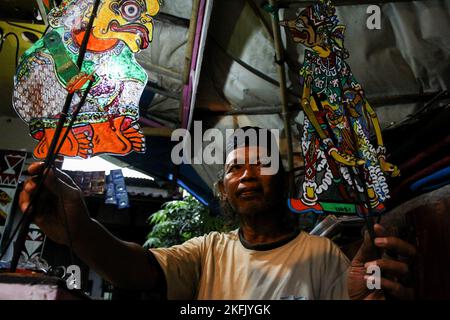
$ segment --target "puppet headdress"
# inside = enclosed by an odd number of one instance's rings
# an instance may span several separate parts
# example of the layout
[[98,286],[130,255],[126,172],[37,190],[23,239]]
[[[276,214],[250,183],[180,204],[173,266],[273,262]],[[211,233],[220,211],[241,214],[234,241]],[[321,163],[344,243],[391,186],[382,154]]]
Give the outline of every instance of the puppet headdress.
[[336,15],[336,9],[330,0],[319,0],[318,2],[310,6],[305,9],[311,22],[312,22],[318,33],[325,35],[325,39],[326,45],[332,49],[332,51],[346,59],[349,55],[344,46],[344,38],[345,26],[340,24],[337,16]]

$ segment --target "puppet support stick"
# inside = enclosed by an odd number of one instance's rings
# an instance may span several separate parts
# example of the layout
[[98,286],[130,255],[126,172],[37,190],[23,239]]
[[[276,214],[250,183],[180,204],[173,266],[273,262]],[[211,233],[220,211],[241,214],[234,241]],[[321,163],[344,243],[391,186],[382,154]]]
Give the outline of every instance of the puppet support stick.
[[[26,209],[22,218],[19,222],[17,226],[6,245],[3,253],[0,255],[0,261],[4,254],[14,238],[21,225],[20,233],[15,243],[14,251],[16,255],[16,252],[21,252],[23,249],[18,247],[20,244],[25,242],[28,231],[29,225],[31,224],[32,218],[30,218],[29,212],[31,208],[30,204]],[[92,80],[88,86],[77,108],[73,114],[71,122],[68,127],[71,127],[78,114],[85,102],[88,94],[93,84]],[[44,183],[46,178],[47,172],[45,172],[41,177],[39,181],[37,186],[36,191],[31,200],[30,203],[34,203],[36,198],[41,192]],[[15,273],[20,255],[18,256],[14,256],[13,257],[10,269],[11,272]],[[54,155],[52,162],[54,161],[64,141],[67,136],[68,131],[66,131],[57,150]],[[66,225],[69,238],[70,238],[68,226]],[[72,253],[71,244],[70,249]],[[26,228],[22,226],[27,226]]]
[[287,142],[288,154],[288,163],[289,185],[289,195],[292,195],[294,190],[293,160],[293,153],[291,129],[289,118],[288,105],[286,89],[286,77],[284,63],[284,51],[281,38],[280,25],[279,17],[277,7],[278,9],[277,0],[269,0],[269,4],[275,9],[271,16],[274,42],[275,45],[277,68],[280,81],[280,91],[282,114]]

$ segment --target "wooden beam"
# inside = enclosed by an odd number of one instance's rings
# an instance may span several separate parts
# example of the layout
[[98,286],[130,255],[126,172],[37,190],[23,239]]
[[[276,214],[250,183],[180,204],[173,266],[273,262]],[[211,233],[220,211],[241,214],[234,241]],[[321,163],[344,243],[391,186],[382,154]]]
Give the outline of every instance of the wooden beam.
[[[195,40],[196,31],[197,27],[198,16],[200,4],[200,0],[193,0],[192,11],[189,27],[188,40],[186,47],[185,58],[184,73],[183,71],[182,82],[183,86],[189,85],[189,75],[190,75],[192,59]],[[183,106],[184,100],[181,93],[180,105],[179,118],[180,123],[183,123],[183,117],[184,115],[183,110],[184,104]]]
[[174,129],[163,127],[164,128],[159,128],[143,127],[142,130],[145,136],[152,136],[167,137],[171,137],[172,133],[174,130]]

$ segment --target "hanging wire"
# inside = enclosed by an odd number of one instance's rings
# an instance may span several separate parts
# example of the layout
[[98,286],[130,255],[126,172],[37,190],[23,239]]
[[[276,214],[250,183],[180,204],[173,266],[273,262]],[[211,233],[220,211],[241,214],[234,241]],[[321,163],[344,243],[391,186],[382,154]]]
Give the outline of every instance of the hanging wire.
[[35,32],[43,35],[46,32],[48,27],[43,31],[36,29],[25,26],[24,26],[10,22],[6,22],[6,24],[19,28],[26,30]]
[[15,38],[16,42],[15,62],[15,64],[16,69],[18,65],[20,41],[18,37],[15,33],[11,32],[10,32],[3,35],[1,35],[0,38],[0,52],[1,52],[3,48],[3,44],[7,37],[12,36]]

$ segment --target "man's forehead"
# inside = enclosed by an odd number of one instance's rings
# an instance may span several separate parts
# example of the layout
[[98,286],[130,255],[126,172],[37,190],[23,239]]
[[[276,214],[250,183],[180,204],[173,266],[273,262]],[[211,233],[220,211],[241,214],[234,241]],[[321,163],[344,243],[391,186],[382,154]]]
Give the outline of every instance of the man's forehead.
[[252,146],[246,146],[244,147],[239,147],[231,151],[227,156],[225,164],[229,164],[237,162],[245,163],[245,160],[248,158],[249,161],[258,159],[258,156],[262,156],[262,152],[266,152],[264,154],[265,157],[268,150],[264,147]]

